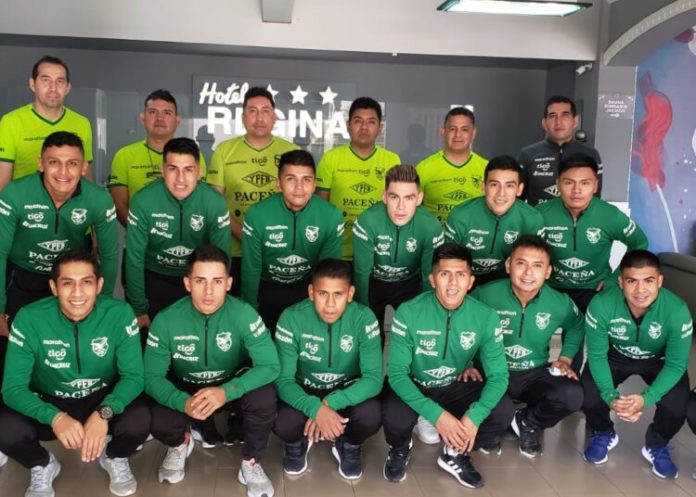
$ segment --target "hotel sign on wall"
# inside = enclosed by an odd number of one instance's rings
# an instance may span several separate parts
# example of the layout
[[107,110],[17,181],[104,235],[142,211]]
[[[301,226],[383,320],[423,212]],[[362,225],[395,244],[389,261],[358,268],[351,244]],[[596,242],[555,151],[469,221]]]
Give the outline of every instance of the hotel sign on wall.
[[235,78],[196,76],[193,83],[194,113],[197,128],[203,125],[209,135],[213,135],[215,144],[229,138],[245,134],[245,130],[242,121],[242,106],[245,93],[251,86],[260,86],[266,88],[275,98],[277,120],[273,131],[274,135],[288,139],[320,155],[325,151],[337,145],[345,143],[349,140],[346,123],[351,102],[356,96],[355,84],[326,83],[307,81],[267,80],[240,77]]

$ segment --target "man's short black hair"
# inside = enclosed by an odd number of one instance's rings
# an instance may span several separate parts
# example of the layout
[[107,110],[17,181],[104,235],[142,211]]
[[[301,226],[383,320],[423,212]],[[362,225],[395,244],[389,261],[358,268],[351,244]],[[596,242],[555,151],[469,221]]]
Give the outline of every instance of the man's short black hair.
[[243,109],[246,109],[248,101],[252,98],[259,97],[263,97],[269,100],[269,101],[274,110],[275,108],[275,102],[273,96],[270,91],[265,88],[261,87],[250,87],[245,94],[243,102]]
[[543,117],[546,118],[548,114],[548,108],[553,104],[562,103],[569,104],[571,113],[574,118],[577,114],[576,109],[576,105],[573,100],[569,98],[564,96],[556,95],[548,99],[545,106],[544,111]]
[[90,264],[97,279],[101,278],[100,265],[96,256],[90,252],[83,250],[70,250],[60,254],[54,259],[50,275],[50,279],[56,283],[60,275],[60,267],[65,264],[78,262]]
[[379,103],[374,99],[370,97],[359,97],[353,101],[349,109],[349,121],[352,119],[353,115],[357,110],[362,109],[371,109],[375,111],[377,115],[379,123],[382,121],[382,109]]
[[526,248],[536,249],[545,253],[550,261],[552,256],[550,248],[548,244],[541,236],[535,235],[522,235],[513,243],[511,252],[510,253],[510,258],[517,249]]
[[176,112],[178,113],[178,108],[177,103],[175,98],[169,91],[162,89],[158,89],[153,91],[145,98],[144,103],[144,107],[147,108],[148,102],[156,100],[161,100],[173,104]]
[[599,166],[594,158],[585,154],[577,153],[563,158],[560,162],[558,168],[558,178],[567,171],[571,169],[585,167],[591,168],[597,177],[599,173]]
[[446,243],[436,248],[433,254],[432,264],[434,268],[441,260],[460,260],[466,262],[471,269],[472,265],[472,256],[469,250],[463,245],[455,243]]
[[638,249],[627,252],[622,259],[619,266],[621,271],[630,268],[636,268],[636,269],[648,267],[656,268],[661,273],[661,264],[657,255],[647,250]]
[[352,266],[349,262],[333,258],[326,258],[328,259],[323,259],[316,264],[312,272],[312,284],[316,283],[317,279],[324,277],[334,279],[343,279],[351,286],[353,282],[353,275]]
[[489,172],[496,170],[504,170],[517,172],[518,178],[518,182],[522,182],[522,171],[520,165],[516,159],[508,155],[500,155],[491,159],[485,168],[484,177],[484,182],[488,181]]
[[468,117],[471,121],[473,126],[476,126],[475,116],[474,112],[467,108],[459,106],[461,107],[455,107],[449,110],[446,115],[444,120],[444,124],[446,127],[448,120],[452,117],[457,116],[461,116]]
[[224,265],[227,273],[229,273],[230,259],[226,253],[217,246],[210,244],[205,244],[196,248],[189,257],[188,275],[190,276],[193,266],[197,262],[217,262]]
[[165,145],[163,149],[163,158],[166,162],[167,154],[172,153],[183,155],[191,155],[194,159],[196,163],[199,163],[200,149],[195,141],[186,137],[171,138]]
[[298,150],[293,150],[283,153],[278,160],[278,176],[282,173],[284,166],[288,165],[303,166],[310,167],[315,175],[316,173],[316,165],[313,156],[305,150],[297,149]]
[[79,136],[73,133],[65,131],[57,131],[47,136],[42,144],[41,153],[43,154],[48,148],[55,147],[71,146],[79,149],[84,157],[84,148],[82,140]]
[[66,63],[59,58],[53,56],[45,55],[35,63],[32,69],[31,78],[35,81],[39,74],[39,66],[44,63],[48,64],[59,65],[63,67],[65,71],[66,76],[66,80],[69,84],[70,80],[69,68]]

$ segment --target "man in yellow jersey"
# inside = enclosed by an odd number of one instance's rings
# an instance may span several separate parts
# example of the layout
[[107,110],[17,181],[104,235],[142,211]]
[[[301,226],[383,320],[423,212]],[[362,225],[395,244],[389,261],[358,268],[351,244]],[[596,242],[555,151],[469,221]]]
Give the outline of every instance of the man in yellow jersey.
[[[178,114],[177,102],[172,94],[168,90],[159,89],[150,93],[145,99],[143,111],[139,117],[145,129],[146,135],[145,139],[126,146],[118,150],[114,156],[109,177],[108,187],[116,207],[118,219],[122,226],[126,226],[130,201],[135,193],[145,186],[161,176],[160,167],[163,161],[162,151],[166,143],[173,138],[182,118]],[[205,178],[205,158],[201,152],[200,157],[201,175]]]
[[[51,56],[43,56],[33,67],[29,82],[29,86],[35,97],[34,101],[7,113],[0,120],[0,191],[7,183],[37,171],[42,144],[47,136],[58,131],[69,131],[79,136],[84,144],[85,160],[90,163],[93,159],[91,125],[87,118],[65,107],[63,103],[71,88],[68,66],[61,60]],[[88,165],[85,175],[91,179],[91,170]]]
[[484,172],[488,161],[472,151],[471,146],[476,136],[475,117],[472,111],[463,107],[455,107],[447,113],[441,132],[443,139],[444,149],[426,158],[417,165],[417,171],[421,179],[421,187],[424,194],[424,206],[443,223],[452,208],[469,199],[483,195],[482,185],[484,180]]
[[242,225],[246,212],[251,206],[276,192],[277,166],[278,158],[285,152],[299,148],[294,144],[271,134],[276,121],[275,104],[272,94],[263,87],[250,87],[244,96],[242,120],[247,134],[223,142],[217,146],[213,154],[206,181],[224,194],[229,206],[232,235],[231,268],[230,273],[233,278],[232,295],[241,297],[241,247]]
[[317,173],[317,193],[332,203],[342,212],[345,224],[342,259],[352,259],[352,225],[359,215],[374,204],[381,201],[384,190],[385,177],[387,170],[401,162],[397,154],[376,145],[376,141],[383,128],[381,105],[370,97],[360,97],[350,105],[348,122],[349,144],[339,146],[327,152],[319,162]]

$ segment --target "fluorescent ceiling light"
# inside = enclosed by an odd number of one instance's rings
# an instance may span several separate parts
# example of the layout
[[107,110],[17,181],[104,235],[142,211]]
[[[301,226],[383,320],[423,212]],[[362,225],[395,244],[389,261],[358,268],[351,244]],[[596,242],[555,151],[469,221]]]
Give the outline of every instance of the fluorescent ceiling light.
[[517,15],[536,16],[548,16],[563,17],[584,9],[591,7],[590,3],[562,1],[522,0],[447,0],[436,9],[447,12],[474,13]]

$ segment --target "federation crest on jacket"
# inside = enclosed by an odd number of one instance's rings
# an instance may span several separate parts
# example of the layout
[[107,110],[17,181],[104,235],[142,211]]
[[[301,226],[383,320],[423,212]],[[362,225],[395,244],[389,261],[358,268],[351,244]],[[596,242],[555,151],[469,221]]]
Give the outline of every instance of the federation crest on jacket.
[[349,335],[343,335],[340,340],[340,347],[343,352],[347,353],[351,351],[353,347],[353,336]]
[[549,313],[544,312],[540,312],[536,314],[536,318],[535,319],[536,325],[539,330],[543,330],[549,325],[550,321],[551,314]]
[[107,337],[99,337],[91,340],[91,347],[94,354],[101,358],[105,356],[108,351],[109,346]]
[[596,244],[600,241],[601,235],[601,230],[598,228],[587,228],[586,233],[588,241],[592,244]]
[[473,332],[462,332],[460,335],[460,344],[464,350],[469,350],[474,346],[476,339],[476,334]]
[[74,208],[71,212],[71,220],[74,224],[79,225],[83,224],[86,220],[87,216],[87,210],[83,208]]
[[196,214],[192,214],[191,216],[190,223],[191,228],[195,231],[200,231],[203,229],[204,225],[204,217],[201,215]]
[[221,351],[226,352],[230,350],[232,343],[231,332],[227,331],[223,332],[219,332],[216,336],[216,343],[218,347]]
[[312,243],[317,241],[319,237],[319,227],[315,226],[306,226],[305,231],[305,235],[308,241]]

